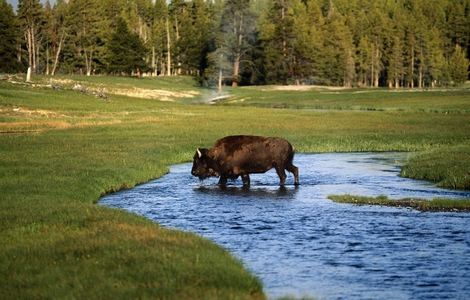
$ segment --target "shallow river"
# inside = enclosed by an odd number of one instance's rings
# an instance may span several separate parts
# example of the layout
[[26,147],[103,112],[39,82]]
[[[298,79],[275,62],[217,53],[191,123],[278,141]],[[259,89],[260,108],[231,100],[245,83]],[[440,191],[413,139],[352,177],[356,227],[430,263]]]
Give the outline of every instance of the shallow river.
[[[400,164],[407,155],[402,153],[350,153],[346,154],[297,154],[293,163],[299,167],[301,186],[297,188],[288,185],[284,191],[278,188],[278,178],[274,171],[252,177],[252,187],[248,190],[242,189],[240,180],[223,189],[216,186],[216,179],[207,180],[202,183],[190,175],[191,163],[172,166],[168,175],[130,190],[106,196],[100,201],[102,205],[122,208],[147,217],[165,226],[195,232],[220,244],[242,260],[249,269],[261,278],[266,292],[272,298],[288,295],[299,297],[306,295],[321,299],[470,299],[470,213],[425,213],[403,208],[373,207],[334,203],[326,198],[330,194],[386,195],[390,197],[470,197],[470,193],[439,189],[428,183],[398,177]],[[294,178],[289,174],[287,183],[292,184]]]

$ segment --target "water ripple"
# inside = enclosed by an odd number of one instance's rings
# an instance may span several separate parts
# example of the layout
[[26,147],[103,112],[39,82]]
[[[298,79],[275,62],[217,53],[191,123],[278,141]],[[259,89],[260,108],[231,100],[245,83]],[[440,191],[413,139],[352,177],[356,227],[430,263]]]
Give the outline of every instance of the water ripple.
[[441,189],[425,182],[398,177],[399,164],[407,154],[393,153],[351,153],[347,154],[322,154],[296,155],[295,162],[301,173],[301,186],[279,189],[277,175],[272,170],[266,174],[253,176],[251,189],[243,189],[238,181],[222,189],[217,187],[215,178],[200,183],[190,175],[190,163],[172,166],[169,174],[159,179],[132,189],[107,196],[100,201],[102,205],[122,208],[148,217],[166,226],[195,232],[218,243],[243,260],[247,267],[262,279],[267,294],[272,297],[287,295],[301,296],[308,295],[323,299],[470,299],[470,213],[424,213],[409,209],[384,207],[358,206],[334,203],[326,199],[326,195],[346,193],[375,196],[384,194],[393,197],[470,197],[470,193]]

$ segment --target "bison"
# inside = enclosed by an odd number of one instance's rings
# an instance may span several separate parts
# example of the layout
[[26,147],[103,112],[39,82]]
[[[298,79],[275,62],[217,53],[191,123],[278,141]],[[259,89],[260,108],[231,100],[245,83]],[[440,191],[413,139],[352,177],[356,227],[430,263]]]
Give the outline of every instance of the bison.
[[228,179],[234,180],[241,176],[244,186],[249,186],[250,182],[249,174],[258,173],[264,173],[274,167],[280,179],[280,185],[284,186],[286,178],[286,170],[294,174],[294,184],[299,186],[298,168],[293,165],[294,149],[290,143],[285,139],[274,137],[269,137],[238,135],[236,136],[228,136],[218,140],[213,147],[209,149],[203,148],[198,148],[193,159],[192,175],[198,177],[202,180],[208,177],[220,177],[219,182],[220,185],[225,185]]

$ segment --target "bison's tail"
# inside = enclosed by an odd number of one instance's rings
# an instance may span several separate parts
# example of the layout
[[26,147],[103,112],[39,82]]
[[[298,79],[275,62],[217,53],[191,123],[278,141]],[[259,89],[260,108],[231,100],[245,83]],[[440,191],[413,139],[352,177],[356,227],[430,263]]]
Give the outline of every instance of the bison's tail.
[[293,160],[295,152],[295,148],[289,143],[290,148],[290,152],[288,157],[288,161],[291,165],[293,162]]

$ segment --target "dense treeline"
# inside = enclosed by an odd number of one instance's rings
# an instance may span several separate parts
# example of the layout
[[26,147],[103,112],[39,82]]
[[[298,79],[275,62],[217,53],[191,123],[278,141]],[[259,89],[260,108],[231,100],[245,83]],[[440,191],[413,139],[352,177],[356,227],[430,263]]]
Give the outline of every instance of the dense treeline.
[[47,2],[43,6],[39,0],[20,0],[16,13],[4,0],[0,0],[0,72],[25,72],[28,67],[35,73],[53,74],[60,73],[135,75],[140,76],[144,74],[156,76],[187,75],[197,76],[203,84],[256,84],[277,83],[318,84],[350,86],[429,87],[459,84],[467,80],[470,49],[470,0],[228,0],[67,0],[59,0],[52,6]]

